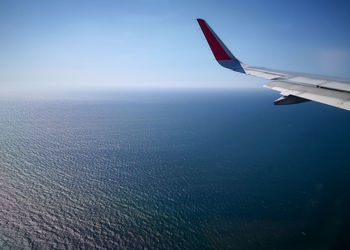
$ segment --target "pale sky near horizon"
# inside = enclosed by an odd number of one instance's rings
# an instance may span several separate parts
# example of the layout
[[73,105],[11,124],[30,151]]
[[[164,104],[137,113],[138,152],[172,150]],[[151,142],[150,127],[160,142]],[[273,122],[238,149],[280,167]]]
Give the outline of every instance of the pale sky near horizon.
[[350,4],[345,1],[219,1],[147,0],[123,1],[44,1],[6,0],[0,2],[0,87],[17,86],[78,87],[130,86],[199,87],[255,87],[263,85],[266,81],[232,72],[219,66],[214,59],[196,21],[197,17],[204,18],[220,37],[235,56],[247,64],[285,70],[343,77],[350,77],[350,15],[349,17]]

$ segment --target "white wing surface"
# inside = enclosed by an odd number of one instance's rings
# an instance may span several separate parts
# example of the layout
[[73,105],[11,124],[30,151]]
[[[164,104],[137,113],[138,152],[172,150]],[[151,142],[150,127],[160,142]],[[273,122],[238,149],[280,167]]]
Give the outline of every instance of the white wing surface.
[[263,86],[278,91],[282,94],[282,97],[278,99],[273,103],[276,105],[283,105],[301,103],[310,100],[326,104],[350,111],[350,80],[338,79],[300,73],[294,73],[268,69],[264,68],[249,66],[239,61],[228,49],[225,45],[210,27],[203,19],[197,19],[197,20],[210,47],[213,53],[215,58],[220,65],[231,70],[242,73],[270,80],[273,81]]

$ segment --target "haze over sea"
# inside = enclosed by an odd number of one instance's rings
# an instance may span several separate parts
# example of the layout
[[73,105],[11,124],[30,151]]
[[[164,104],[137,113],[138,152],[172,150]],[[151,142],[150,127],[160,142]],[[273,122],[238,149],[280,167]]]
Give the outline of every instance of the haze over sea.
[[273,106],[273,102],[279,95],[268,90],[211,89],[203,90],[175,89],[155,90],[127,90],[78,93],[62,98],[1,98],[0,104],[0,248],[48,249],[53,248],[143,248],[176,249],[180,248],[213,249],[344,249],[349,246],[350,212],[350,117],[348,112],[313,102],[288,106]]

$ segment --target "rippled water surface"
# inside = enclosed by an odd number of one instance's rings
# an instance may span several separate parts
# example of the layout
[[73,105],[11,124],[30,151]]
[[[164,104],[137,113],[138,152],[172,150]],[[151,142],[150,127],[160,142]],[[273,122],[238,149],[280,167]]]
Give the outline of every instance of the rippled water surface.
[[1,99],[0,107],[0,248],[46,249],[51,248],[139,248],[143,247],[167,249],[177,248],[286,249],[339,249],[349,244],[350,178],[350,116],[348,112],[315,103],[306,103],[293,106],[275,107],[271,102],[278,96],[267,91],[218,91],[171,90],[165,91],[98,93],[98,98],[93,97],[40,100]]

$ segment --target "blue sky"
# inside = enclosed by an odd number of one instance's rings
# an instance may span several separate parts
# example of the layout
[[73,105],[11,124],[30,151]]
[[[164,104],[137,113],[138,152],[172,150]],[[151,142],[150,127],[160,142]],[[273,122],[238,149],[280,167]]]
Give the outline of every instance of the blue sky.
[[92,1],[22,1],[0,1],[0,87],[16,86],[79,87],[132,86],[231,87],[257,87],[263,84],[264,80],[241,75],[220,67],[215,61],[195,19],[200,16],[206,20],[235,55],[242,61],[248,64],[286,70],[344,77],[350,77],[349,67],[350,63],[350,3],[343,1],[187,1],[180,0]]

